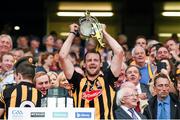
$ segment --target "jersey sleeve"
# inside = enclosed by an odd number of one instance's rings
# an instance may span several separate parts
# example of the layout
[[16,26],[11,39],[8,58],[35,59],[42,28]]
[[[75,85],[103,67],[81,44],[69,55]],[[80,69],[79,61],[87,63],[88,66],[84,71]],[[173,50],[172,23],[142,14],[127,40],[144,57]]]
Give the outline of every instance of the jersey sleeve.
[[79,86],[80,82],[83,77],[79,72],[78,74],[75,70],[72,77],[72,78],[67,81],[71,84],[73,84],[74,89],[75,89]]
[[108,82],[109,85],[113,88],[114,88],[114,82],[118,80],[118,77],[115,77],[112,72],[110,68],[110,66],[105,72],[104,70],[105,81]]
[[1,92],[0,95],[0,108],[5,108],[5,104],[3,92]]

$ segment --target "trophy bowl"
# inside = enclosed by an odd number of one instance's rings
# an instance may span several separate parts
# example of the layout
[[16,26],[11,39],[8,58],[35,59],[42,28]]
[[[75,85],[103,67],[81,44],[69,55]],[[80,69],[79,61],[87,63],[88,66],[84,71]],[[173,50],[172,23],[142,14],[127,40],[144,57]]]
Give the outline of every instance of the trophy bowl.
[[99,42],[100,46],[104,47],[105,45],[105,43],[103,41],[103,36],[101,24],[99,23],[96,17],[91,16],[89,11],[86,11],[85,14],[85,16],[80,18],[79,20],[80,28],[80,32],[81,36],[88,39],[89,38],[93,38]]
[[84,36],[85,37],[89,37],[91,35],[92,31],[92,23],[89,21],[85,21],[81,23],[80,28],[80,34]]

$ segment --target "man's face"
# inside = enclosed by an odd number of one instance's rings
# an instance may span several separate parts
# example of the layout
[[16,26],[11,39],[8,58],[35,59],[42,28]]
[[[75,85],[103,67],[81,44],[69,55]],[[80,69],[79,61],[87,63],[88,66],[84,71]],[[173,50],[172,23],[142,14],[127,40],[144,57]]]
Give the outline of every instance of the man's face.
[[45,61],[45,65],[46,64],[49,66],[51,66],[53,61],[53,55],[49,55]]
[[40,42],[36,40],[32,40],[30,43],[31,48],[37,49],[38,47],[39,49]]
[[86,70],[88,75],[90,76],[94,76],[98,74],[99,74],[100,69],[102,64],[101,65],[100,56],[98,54],[94,53],[89,53],[86,55],[85,66]]
[[137,105],[138,99],[138,95],[137,91],[133,90],[135,89],[130,88],[129,89],[126,93],[122,100],[123,100],[124,104],[123,102],[123,105],[129,108],[135,108]]
[[42,75],[44,76],[41,76],[37,78],[36,79],[36,84],[35,85],[38,90],[40,90],[43,95],[46,95],[47,93],[47,91],[50,87],[49,77],[46,75]]
[[154,58],[155,56],[156,58],[156,47],[155,46],[151,48],[150,51],[149,55]]
[[134,59],[138,65],[139,64],[144,63],[145,64],[146,57],[146,53],[145,52],[141,47],[137,47],[135,50],[134,55]]
[[174,40],[169,40],[166,44],[167,47],[169,51],[175,51],[180,48],[177,46],[180,46],[173,41]]
[[11,55],[4,55],[2,58],[2,63],[1,64],[2,70],[6,72],[12,70],[14,63],[14,57]]
[[129,81],[135,84],[136,86],[139,82],[139,81],[141,78],[139,71],[136,67],[133,66],[127,69],[129,70],[126,71],[126,75],[127,81]]
[[21,37],[18,42],[18,43],[21,47],[25,47],[28,46],[28,39],[25,37]]
[[10,41],[7,37],[2,37],[0,40],[0,53],[5,53],[9,52],[12,48],[12,45]]
[[63,45],[63,40],[60,39],[56,40],[55,45],[55,46],[57,49],[61,49],[61,48]]
[[170,83],[168,79],[167,78],[163,78],[162,77],[158,78],[154,87],[156,93],[158,97],[159,98],[163,99],[167,97],[169,95],[170,89]]
[[13,55],[16,61],[23,57],[24,56],[24,52],[21,50],[18,50],[14,51]]
[[140,38],[136,40],[136,45],[139,45],[145,49],[146,49],[147,44],[146,46],[146,40],[144,38]]
[[159,48],[157,52],[157,57],[156,55],[157,59],[158,60],[165,59],[170,57],[170,55],[167,49],[168,48],[162,47],[160,48]]
[[55,45],[54,44],[54,40],[53,36],[48,36],[48,37],[45,44],[51,46]]

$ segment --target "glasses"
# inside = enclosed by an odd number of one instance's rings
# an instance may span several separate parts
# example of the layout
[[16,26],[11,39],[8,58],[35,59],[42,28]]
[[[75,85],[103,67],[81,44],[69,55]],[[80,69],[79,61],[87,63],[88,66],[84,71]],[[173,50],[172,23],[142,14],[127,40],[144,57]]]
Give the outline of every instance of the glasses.
[[134,94],[126,95],[123,97],[138,97],[138,93]]

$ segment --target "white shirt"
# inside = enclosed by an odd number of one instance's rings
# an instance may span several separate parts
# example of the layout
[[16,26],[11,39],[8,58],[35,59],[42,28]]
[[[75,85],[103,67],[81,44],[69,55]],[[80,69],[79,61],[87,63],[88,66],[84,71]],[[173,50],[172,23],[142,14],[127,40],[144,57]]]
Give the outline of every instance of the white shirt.
[[137,86],[136,86],[138,94],[141,94],[142,92],[140,85],[140,84],[139,82]]
[[[129,111],[127,110],[131,109],[123,105],[121,105],[121,107],[128,115],[132,117],[132,113]],[[137,116],[138,120],[141,120],[140,116],[139,116],[135,110],[133,109],[135,115]]]

